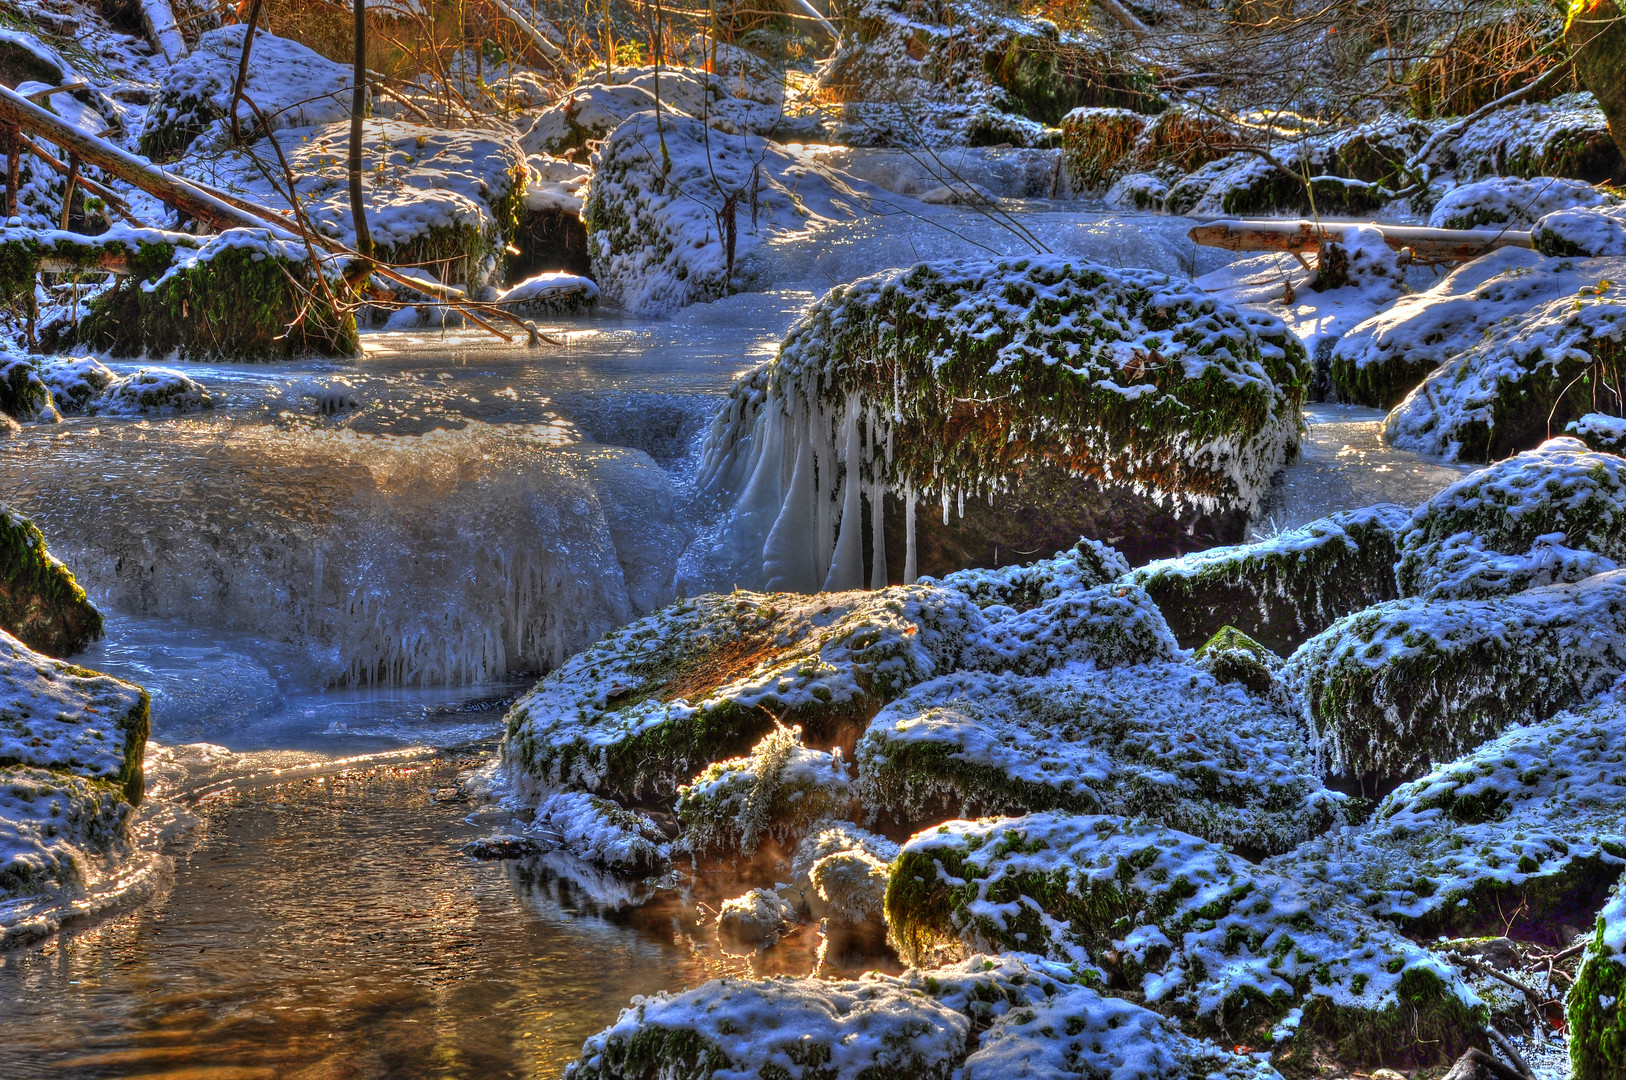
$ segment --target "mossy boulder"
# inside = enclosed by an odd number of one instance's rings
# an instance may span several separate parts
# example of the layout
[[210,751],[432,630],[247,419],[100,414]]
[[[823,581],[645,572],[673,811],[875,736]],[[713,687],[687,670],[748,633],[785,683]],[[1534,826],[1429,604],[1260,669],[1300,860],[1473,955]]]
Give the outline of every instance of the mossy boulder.
[[[215,236],[198,248],[176,247],[166,253],[149,244],[151,262],[91,301],[91,312],[75,326],[60,326],[56,347],[77,344],[121,356],[180,356],[185,359],[266,360],[303,356],[348,357],[360,354],[354,315],[327,307],[317,275],[331,271],[314,267],[303,244],[277,239],[263,229],[232,229]],[[342,283],[329,280],[332,289],[343,290]],[[160,253],[171,258],[158,263]]]
[[1621,179],[1626,173],[1626,154],[1612,137],[1606,116],[1591,93],[1562,94],[1547,102],[1530,102],[1498,110],[1468,126],[1450,143],[1448,159],[1455,163],[1458,175],[1470,179],[1492,176],[1533,177],[1566,177],[1594,183]]
[[1390,503],[1358,510],[1341,512],[1253,544],[1219,548],[1153,563],[1132,571],[1124,580],[1144,588],[1163,613],[1182,648],[1195,648],[1229,625],[1283,656],[1342,616],[1397,597],[1394,567],[1398,535],[1409,525],[1408,511]]
[[1574,1080],[1613,1080],[1626,1071],[1626,894],[1618,883],[1598,916],[1595,933],[1588,944],[1574,984],[1565,998],[1565,1013],[1569,1029],[1569,1057]]
[[132,807],[115,784],[51,769],[14,764],[0,766],[0,906],[9,910],[0,928],[0,948],[35,935],[29,926],[14,921],[20,908],[32,902],[52,903],[81,896],[98,864],[127,845]]
[[1127,109],[1086,107],[1069,112],[1061,121],[1063,159],[1071,186],[1076,192],[1105,188],[1118,177],[1120,164],[1127,158],[1149,123],[1149,117]]
[[1295,716],[1237,684],[1222,684],[1209,674],[1182,664],[1160,662],[1100,671],[1071,666],[1041,678],[964,672],[943,676],[914,688],[877,714],[856,749],[859,797],[870,816],[911,827],[949,817],[1053,810],[1136,815],[1254,853],[1284,851],[1331,826],[1342,802],[1323,788]]
[[1480,1039],[1484,1008],[1441,961],[1362,911],[1318,902],[1295,881],[1256,867],[1217,845],[1152,824],[1115,817],[1043,813],[1016,818],[950,822],[912,837],[894,865],[886,908],[893,935],[906,956],[922,956],[945,941],[973,950],[1025,949],[1098,965],[1110,984],[1139,988],[1147,1006],[1182,1021],[1188,1030],[1279,1051],[1277,1040],[1325,1039],[1348,1065],[1445,1065]]
[[1589,258],[1605,256],[1626,256],[1626,205],[1599,205],[1591,207],[1556,210],[1539,219],[1532,228],[1532,239],[1536,250],[1550,256]]
[[828,1080],[947,1080],[951,1077],[1110,1076],[1117,1080],[1280,1080],[1268,1065],[1187,1036],[1155,1013],[1084,987],[1068,968],[1028,955],[975,956],[955,965],[893,976],[872,972],[855,981],[808,978],[721,979],[679,994],[659,994],[640,999],[610,1027],[589,1039],[565,1075],[570,1080],[710,1080],[715,1076],[798,1076]]
[[130,803],[140,802],[144,788],[142,761],[148,733],[149,698],[139,687],[38,654],[6,632],[0,630],[0,765],[20,765],[66,773],[107,783]]
[[1578,438],[1591,449],[1606,453],[1619,455],[1626,450],[1626,419],[1601,413],[1590,413],[1566,425],[1566,431]]
[[[782,105],[783,87],[770,77],[740,75],[731,79],[694,67],[664,65],[660,68],[619,68],[611,70],[608,81],[584,81],[565,91],[559,99],[539,113],[519,140],[527,155],[561,155],[601,141],[630,116],[658,107],[667,115],[702,121],[715,130],[730,134],[772,135],[784,116]],[[602,80],[605,72],[599,67],[592,78]],[[585,163],[585,151],[578,158]]]
[[989,622],[962,659],[966,668],[1037,676],[1068,663],[1085,663],[1100,669],[1173,658],[1178,646],[1159,609],[1141,588],[1135,585],[1113,584],[1063,595],[1024,612],[996,607],[985,609]]
[[48,553],[43,535],[30,520],[0,504],[0,629],[14,635],[29,647],[57,657],[78,653],[103,635],[103,619],[69,569]]
[[1598,694],[1626,670],[1626,570],[1594,575],[1578,583],[1552,585],[1483,600],[1404,599],[1382,604],[1342,619],[1290,656],[1285,677],[1301,688],[1306,718],[1327,764],[1345,773],[1405,779],[1425,774],[1433,762],[1455,759],[1515,724],[1542,720]]
[[1129,571],[1129,564],[1119,552],[1095,540],[1082,539],[1071,548],[1057,553],[1052,558],[994,568],[973,568],[954,572],[939,579],[922,580],[964,594],[980,608],[1007,607],[1017,612],[1025,612],[1063,596],[1082,593],[1113,582]]
[[[229,130],[229,116],[247,26],[240,24],[202,32],[190,54],[164,70],[157,100],[148,110],[138,144],[139,152],[157,162],[173,162],[189,149],[194,141],[217,126],[222,145]],[[239,128],[247,139],[259,138],[269,130],[312,126],[348,119],[352,101],[351,66],[333,62],[299,43],[260,30],[254,37],[242,91],[266,119],[264,127],[247,102],[237,102]]]
[[1427,222],[1432,228],[1471,229],[1500,226],[1510,229],[1529,229],[1548,214],[1562,210],[1613,205],[1619,201],[1606,191],[1586,182],[1555,177],[1532,178],[1499,177],[1461,185],[1449,191],[1435,204]]
[[1285,662],[1282,657],[1234,627],[1226,625],[1195,650],[1192,661],[1196,667],[1212,676],[1219,684],[1239,684],[1257,696],[1268,697],[1280,688],[1279,675]]
[[[1469,461],[1489,461],[1536,446],[1571,420],[1591,411],[1594,399],[1614,394],[1612,370],[1626,347],[1626,292],[1618,283],[1626,272],[1625,259],[1558,260],[1525,251],[1522,258],[1498,259],[1512,271],[1478,291],[1482,313],[1463,322],[1477,324],[1482,318],[1497,330],[1480,338],[1453,337],[1450,357],[1407,396],[1385,420],[1385,438],[1400,448]],[[1436,329],[1446,332],[1445,320],[1463,311],[1429,313],[1412,310],[1414,318],[1377,316],[1391,331]],[[1345,355],[1345,342],[1334,353],[1334,380],[1339,380],[1339,358]],[[1505,297],[1502,304],[1486,304],[1499,293]]]
[[897,844],[848,822],[828,821],[816,824],[794,850],[790,884],[800,892],[802,903],[813,918],[873,929],[872,943],[884,939],[884,898],[890,874],[890,864],[899,851]]
[[[1185,283],[1151,271],[1122,270],[1058,256],[926,263],[837,287],[819,301],[788,335],[777,357],[737,386],[708,437],[704,484],[736,493],[739,518],[761,531],[759,567],[770,567],[773,587],[816,588],[887,580],[900,548],[954,547],[936,537],[936,520],[950,533],[962,514],[978,555],[1005,539],[986,518],[1006,519],[1012,531],[1038,515],[1054,533],[1101,536],[1124,550],[1162,539],[1161,527],[1182,520],[1191,529],[1255,509],[1271,478],[1295,451],[1308,366],[1298,341],[1271,317],[1246,314]],[[885,577],[865,555],[863,501],[893,499],[900,513],[886,513]],[[1092,531],[1101,525],[1134,523],[1137,536]],[[770,573],[747,564],[729,568],[735,574]],[[915,542],[907,540],[907,521],[914,519]]]
[[762,842],[770,838],[789,851],[819,821],[848,817],[853,809],[853,790],[838,746],[835,754],[809,750],[800,744],[800,729],[777,725],[746,756],[713,763],[679,790],[675,810],[684,828],[684,846],[694,854],[754,855]]
[[1518,592],[1536,586],[1579,580],[1626,562],[1626,458],[1592,451],[1578,440],[1564,436],[1504,460],[1447,487],[1417,509],[1401,529],[1395,570],[1401,595],[1464,599]]
[[1626,789],[1619,781],[1626,763],[1626,706],[1607,698],[1540,723],[1516,726],[1457,760],[1436,767],[1386,796],[1369,821],[1338,836],[1315,839],[1267,864],[1281,874],[1324,885],[1327,902],[1352,900],[1415,937],[1508,933],[1511,917],[1516,937],[1563,944],[1559,925],[1596,908],[1602,893],[1626,865]]
[[671,859],[671,845],[652,819],[606,798],[582,792],[554,792],[542,799],[533,816],[530,831],[578,859],[613,874],[641,878],[664,871]]
[[911,585],[876,592],[810,596],[740,592],[687,599],[611,633],[570,659],[510,709],[502,755],[506,767],[524,790],[543,785],[578,787],[625,800],[643,795],[666,796],[712,763],[743,755],[781,722],[800,725],[812,745],[829,747],[851,741],[882,705],[919,681],[957,667],[966,642],[985,622],[977,608],[957,592]]
[[42,379],[37,363],[29,358],[7,350],[0,352],[0,415],[24,422],[33,421],[51,407],[52,401],[50,391]]

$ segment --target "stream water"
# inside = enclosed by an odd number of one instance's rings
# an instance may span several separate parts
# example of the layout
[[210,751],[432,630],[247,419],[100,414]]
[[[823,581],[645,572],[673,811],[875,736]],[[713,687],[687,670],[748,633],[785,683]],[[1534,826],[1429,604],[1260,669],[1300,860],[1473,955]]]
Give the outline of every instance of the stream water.
[[[732,380],[769,354],[799,312],[830,284],[899,264],[987,247],[1022,249],[1011,232],[970,211],[940,206],[924,217],[864,221],[759,253],[759,276],[774,286],[655,320],[601,316],[553,320],[546,329],[567,343],[527,352],[459,331],[371,334],[358,362],[188,367],[222,402],[208,414],[151,422],[83,419],[27,428],[0,459],[0,498],[30,516],[111,617],[107,641],[78,661],[143,684],[153,695],[153,739],[164,746],[210,743],[155,762],[155,793],[172,808],[148,820],[148,845],[171,859],[146,901],[0,956],[0,1077],[552,1076],[636,994],[691,985],[725,972],[812,970],[812,942],[798,939],[762,957],[730,957],[718,948],[705,912],[737,881],[627,886],[555,855],[520,863],[475,863],[457,849],[494,825],[461,796],[457,777],[494,744],[506,702],[541,672],[609,628],[671,600],[681,550],[713,512],[688,494],[694,441]],[[1275,489],[1264,526],[1284,527],[1375,500],[1415,503],[1463,471],[1381,447],[1372,410],[1312,408],[1305,455]],[[1022,224],[1056,250],[1186,275],[1212,270],[1229,256],[1191,247],[1182,220],[1082,212],[1076,204],[1011,203]]]

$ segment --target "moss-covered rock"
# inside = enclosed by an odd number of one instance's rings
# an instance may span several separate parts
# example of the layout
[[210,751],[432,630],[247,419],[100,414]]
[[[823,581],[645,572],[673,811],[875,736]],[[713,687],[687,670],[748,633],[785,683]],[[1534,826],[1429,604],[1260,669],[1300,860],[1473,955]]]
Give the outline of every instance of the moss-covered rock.
[[578,859],[615,874],[642,878],[663,871],[670,862],[671,848],[665,836],[650,818],[606,798],[582,792],[555,792],[542,799],[532,818],[531,831]]
[[1135,585],[1114,584],[1063,595],[1022,613],[998,607],[986,609],[989,622],[962,659],[966,667],[984,671],[1039,675],[1065,664],[1081,662],[1100,669],[1173,658],[1178,646],[1160,611],[1143,590]]
[[999,106],[1045,124],[1058,124],[1069,111],[1082,106],[1121,106],[1152,112],[1162,107],[1151,74],[1103,35],[1088,31],[1062,33],[1048,20],[1025,17],[1009,4],[982,0],[932,0],[928,3],[909,3],[904,0],[852,0],[841,7],[842,36],[835,53],[820,75],[821,89],[842,101],[945,102],[991,96]]
[[[180,157],[195,140],[219,124],[220,144],[226,142],[228,116],[239,67],[246,25],[239,24],[203,32],[190,54],[164,70],[157,101],[149,108],[138,145],[139,152],[157,162],[170,162]],[[335,63],[299,43],[261,31],[254,36],[242,94],[260,108],[269,130],[312,126],[348,119],[352,97],[350,66]],[[237,102],[238,123],[245,138],[254,139],[266,133],[249,104]]]
[[1396,789],[1384,798],[1369,821],[1336,837],[1317,838],[1268,864],[1279,873],[1324,886],[1326,902],[1353,901],[1415,936],[1506,933],[1513,918],[1515,937],[1561,944],[1560,924],[1574,919],[1576,911],[1591,911],[1626,863],[1626,789],[1620,781],[1626,760],[1626,709],[1618,700],[1602,700],[1540,723],[1516,726],[1464,756]]
[[1107,187],[1117,178],[1120,165],[1130,154],[1149,122],[1146,116],[1126,109],[1085,107],[1069,112],[1061,121],[1063,160],[1074,191],[1085,191]]
[[1573,178],[1593,183],[1618,179],[1626,172],[1626,154],[1612,138],[1606,117],[1590,93],[1563,94],[1546,103],[1532,102],[1497,110],[1465,128],[1450,144],[1450,157],[1456,163],[1458,174],[1468,178],[1492,176]]
[[[55,345],[78,344],[122,356],[180,356],[187,359],[266,360],[299,356],[349,357],[360,353],[354,315],[325,305],[317,274],[331,271],[313,267],[303,244],[276,239],[262,229],[233,229],[214,236],[197,249],[177,247],[168,252],[173,261],[140,269],[91,301],[91,312],[75,326],[63,326]],[[157,264],[158,248],[150,246],[153,264]],[[342,283],[330,281],[331,288],[342,289]]]
[[1285,662],[1280,656],[1234,627],[1226,625],[1195,650],[1193,665],[1209,674],[1220,684],[1239,684],[1257,696],[1268,697],[1280,687],[1279,674]]
[[1619,201],[1614,196],[1589,183],[1554,177],[1526,179],[1499,177],[1461,185],[1446,193],[1432,209],[1428,223],[1432,228],[1471,229],[1501,225],[1509,229],[1529,229],[1549,213],[1579,207],[1611,206]]
[[1130,573],[1124,580],[1144,588],[1161,610],[1182,647],[1196,647],[1230,624],[1271,650],[1284,655],[1343,616],[1397,596],[1394,569],[1398,535],[1408,526],[1408,511],[1394,504],[1382,504],[1360,510],[1341,512],[1256,543],[1216,549],[1149,564]]
[[[1448,487],[1415,510],[1408,525],[1401,527],[1396,575],[1401,595],[1464,599],[1518,592],[1532,587],[1582,579],[1626,561],[1626,458],[1591,451],[1575,438],[1557,438],[1477,472]],[[1602,559],[1577,558],[1586,552]]]
[[50,655],[64,656],[79,652],[103,635],[103,619],[69,569],[49,554],[42,534],[28,519],[0,504],[0,629],[12,634],[30,647]]
[[986,623],[975,606],[957,592],[913,585],[871,593],[812,596],[740,592],[689,599],[611,633],[567,662],[514,705],[508,715],[502,760],[521,786],[570,785],[628,800],[644,793],[663,797],[710,764],[743,754],[782,722],[801,725],[811,743],[828,747],[851,740],[882,705],[916,683],[957,666],[967,640]]
[[1588,945],[1575,981],[1565,1000],[1565,1012],[1569,1030],[1570,1063],[1574,1080],[1612,1080],[1626,1071],[1626,894],[1618,883],[1598,916],[1596,931]]
[[956,673],[919,685],[879,713],[856,748],[859,796],[868,815],[910,826],[946,817],[1056,810],[1136,815],[1252,852],[1281,852],[1324,830],[1336,821],[1340,800],[1323,789],[1294,717],[1276,705],[1191,667],[1163,662],[1104,671],[1069,667],[1043,678]]
[[1072,971],[1032,956],[973,957],[957,965],[893,976],[871,973],[856,981],[812,979],[718,980],[679,994],[660,994],[640,999],[610,1027],[589,1039],[565,1075],[570,1080],[710,1080],[715,1076],[802,1077],[821,1080],[942,1080],[961,1075],[980,1078],[1020,1075],[1055,1077],[1112,1077],[1116,1080],[1280,1080],[1270,1066],[1189,1037],[1154,1013],[1079,985]]
[[1609,686],[1626,668],[1626,570],[1595,575],[1578,583],[1554,585],[1485,600],[1397,600],[1348,616],[1302,646],[1289,660],[1286,677],[1301,686],[1306,717],[1328,765],[1355,775],[1371,774],[1402,779],[1423,775],[1434,761],[1452,760],[1517,723],[1538,721],[1590,698]]
[[1063,596],[1082,593],[1117,580],[1129,571],[1129,564],[1119,552],[1095,540],[1081,539],[1077,544],[1049,559],[994,568],[975,568],[954,572],[936,580],[922,579],[923,583],[935,584],[964,594],[980,608],[1008,607],[1018,612],[1025,612]]
[[746,756],[714,763],[679,790],[675,811],[684,828],[684,845],[694,854],[754,854],[762,841],[770,838],[789,850],[820,820],[845,818],[852,810],[854,792],[838,747],[834,754],[808,750],[800,742],[800,729],[777,725]]
[[1557,210],[1539,219],[1532,228],[1532,240],[1536,251],[1551,256],[1590,258],[1605,256],[1626,256],[1626,205],[1600,205],[1591,207]]
[[[933,263],[865,278],[831,291],[793,328],[773,362],[738,384],[708,438],[704,483],[736,493],[739,519],[762,531],[760,565],[727,568],[729,573],[764,574],[775,588],[848,587],[881,577],[864,554],[862,503],[884,493],[946,522],[978,501],[993,500],[995,514],[1021,517],[1027,505],[1006,493],[1042,481],[1064,508],[1070,488],[1128,504],[1141,499],[1157,508],[1139,519],[1146,533],[1182,514],[1217,516],[1252,511],[1275,473],[1295,451],[1308,367],[1301,346],[1274,319],[1246,314],[1190,286],[1148,271],[1121,270],[1055,256]],[[1091,535],[1051,508],[1054,528]],[[898,556],[888,535],[888,566]]]
[[0,630],[0,765],[21,765],[61,772],[108,783],[131,803],[140,801],[144,788],[142,762],[148,731],[149,703],[147,694],[136,686],[38,654],[6,632]]
[[973,949],[1026,949],[1099,965],[1110,983],[1141,989],[1148,1006],[1185,1021],[1190,1030],[1266,1047],[1290,1034],[1289,1015],[1298,1021],[1295,1038],[1324,1037],[1347,1064],[1445,1064],[1479,1040],[1483,1008],[1444,964],[1362,911],[1321,904],[1292,880],[1255,867],[1215,845],[1162,827],[1114,817],[1037,814],[1021,818],[951,822],[917,835],[907,843],[895,864],[886,906],[894,937],[906,955],[920,956],[946,940]]
[[1566,431],[1583,441],[1590,449],[1617,455],[1626,450],[1626,419],[1601,413],[1589,413],[1566,425]]
[[[1589,411],[1594,397],[1613,393],[1613,371],[1626,349],[1626,290],[1618,285],[1626,260],[1600,259],[1583,261],[1549,260],[1556,265],[1542,268],[1549,283],[1579,279],[1585,283],[1567,295],[1543,297],[1503,308],[1496,333],[1474,342],[1458,341],[1459,352],[1425,378],[1385,420],[1385,438],[1400,448],[1472,461],[1489,461],[1539,444],[1569,421]],[[1335,354],[1334,379],[1343,345]]]

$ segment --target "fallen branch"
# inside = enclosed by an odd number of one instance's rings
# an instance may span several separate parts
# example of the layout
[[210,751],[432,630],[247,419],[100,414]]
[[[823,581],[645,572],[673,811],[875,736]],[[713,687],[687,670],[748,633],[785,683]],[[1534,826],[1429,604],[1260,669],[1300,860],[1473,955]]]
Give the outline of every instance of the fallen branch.
[[[504,0],[493,0],[494,6],[530,39],[544,57],[557,64],[563,60],[563,54],[559,47],[539,30],[527,17],[519,12]],[[559,31],[538,18],[538,23],[546,26],[557,35]]]
[[1234,251],[1275,251],[1296,253],[1318,250],[1324,240],[1342,242],[1347,229],[1360,226],[1376,229],[1391,248],[1398,250],[1409,248],[1419,258],[1435,260],[1468,260],[1502,247],[1533,248],[1532,234],[1528,231],[1508,230],[1459,230],[1363,223],[1292,220],[1223,220],[1195,226],[1187,235],[1194,243]]

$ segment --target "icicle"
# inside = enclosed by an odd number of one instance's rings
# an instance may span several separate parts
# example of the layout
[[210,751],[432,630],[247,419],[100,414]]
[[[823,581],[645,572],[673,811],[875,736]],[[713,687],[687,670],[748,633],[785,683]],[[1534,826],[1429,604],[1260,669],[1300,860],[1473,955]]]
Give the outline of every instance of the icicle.
[[951,499],[946,484],[942,490],[941,495],[943,525],[946,527],[950,524],[950,519]]
[[959,487],[956,493],[957,497],[958,517],[963,519],[964,515],[965,497],[965,492],[963,487]]
[[767,589],[774,591],[813,592],[817,590],[816,553],[813,545],[814,533],[815,500],[819,498],[813,483],[813,450],[811,438],[796,439],[797,449],[791,481],[788,485],[780,514],[773,524],[763,548],[763,571]]
[[906,551],[903,579],[905,584],[913,584],[917,579],[916,510],[914,490],[911,483],[906,485],[904,493],[905,507]]
[[862,517],[861,502],[862,485],[858,431],[858,399],[855,391],[849,398],[844,416],[842,445],[845,461],[845,475],[841,484],[842,514],[832,560],[824,586],[825,591],[848,591],[863,587]]
[[[872,548],[871,553],[872,566],[870,584],[871,589],[882,589],[888,586],[888,571],[884,529],[886,488],[883,484],[870,484]],[[869,455],[873,469],[875,448],[873,440],[869,447]]]
[[830,437],[830,419],[822,403],[815,398],[810,415],[810,439],[814,455],[813,460],[816,471],[814,479],[814,497],[817,510],[814,521],[815,573],[818,580],[823,581],[828,574],[831,555],[834,545],[834,517],[835,483],[834,454]]

